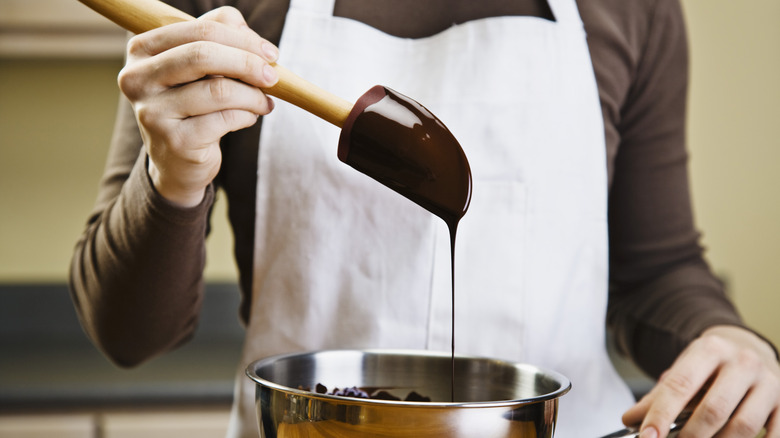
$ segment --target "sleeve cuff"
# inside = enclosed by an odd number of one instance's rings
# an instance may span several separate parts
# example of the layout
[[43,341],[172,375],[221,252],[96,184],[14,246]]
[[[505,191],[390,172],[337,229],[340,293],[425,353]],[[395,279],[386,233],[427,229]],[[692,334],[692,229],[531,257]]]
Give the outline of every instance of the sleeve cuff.
[[154,215],[162,218],[172,223],[183,225],[189,225],[205,220],[213,204],[215,197],[215,192],[213,183],[206,187],[202,201],[197,205],[192,207],[183,207],[168,200],[158,193],[154,187],[148,172],[148,156],[144,151],[139,156],[138,160],[131,174],[130,179],[140,186],[144,203]]

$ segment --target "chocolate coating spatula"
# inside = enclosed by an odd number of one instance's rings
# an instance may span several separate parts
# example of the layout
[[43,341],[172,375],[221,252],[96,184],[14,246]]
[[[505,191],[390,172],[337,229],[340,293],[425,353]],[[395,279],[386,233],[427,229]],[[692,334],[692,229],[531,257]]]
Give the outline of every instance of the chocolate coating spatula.
[[[416,101],[386,87],[376,86],[364,94],[354,105],[306,81],[280,65],[274,64],[279,79],[275,86],[262,90],[267,94],[286,101],[342,129],[338,147],[338,157],[342,161],[415,202],[450,224],[456,223],[465,213],[470,203],[472,184],[469,164],[459,143],[441,121]],[[78,0],[132,33],[140,33],[162,26],[195,18],[158,0]]]

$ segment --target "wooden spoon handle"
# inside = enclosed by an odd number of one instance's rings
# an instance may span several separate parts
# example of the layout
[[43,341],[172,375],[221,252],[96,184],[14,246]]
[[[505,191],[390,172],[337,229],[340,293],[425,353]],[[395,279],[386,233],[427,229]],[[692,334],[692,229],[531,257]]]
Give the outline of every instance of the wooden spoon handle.
[[[280,80],[272,87],[262,90],[267,94],[277,97],[311,113],[336,126],[342,127],[353,105],[347,101],[310,83],[278,64],[274,64]],[[158,0],[78,0],[125,29],[137,34],[159,27],[178,22],[194,20],[195,18],[184,12]]]

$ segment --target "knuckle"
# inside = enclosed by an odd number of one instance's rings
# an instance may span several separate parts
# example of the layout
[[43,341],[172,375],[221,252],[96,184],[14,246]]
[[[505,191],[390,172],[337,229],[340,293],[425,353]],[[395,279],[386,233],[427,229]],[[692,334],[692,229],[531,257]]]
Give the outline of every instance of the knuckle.
[[128,40],[126,47],[126,52],[129,57],[139,56],[147,54],[147,48],[148,46],[144,35],[135,35]]
[[713,397],[706,399],[700,404],[701,413],[705,422],[709,424],[722,424],[728,418],[732,411],[727,400],[719,396],[713,396]]
[[192,48],[189,53],[189,63],[193,65],[199,65],[207,62],[213,55],[213,49],[211,45],[206,43],[198,43],[192,45]]
[[238,19],[243,19],[243,17],[239,10],[234,7],[230,6],[223,6],[215,9],[215,18],[221,21],[234,21]]
[[663,379],[662,383],[665,388],[674,395],[679,397],[688,396],[696,392],[697,388],[693,380],[688,376],[682,373],[670,372]]
[[736,358],[737,363],[739,364],[741,368],[748,372],[754,371],[760,368],[762,362],[757,352],[751,349],[742,349],[738,354]]
[[714,355],[720,355],[729,348],[729,343],[725,339],[718,335],[711,335],[700,339],[700,345],[707,354]]
[[[150,85],[147,74],[145,74],[142,65],[135,63],[128,63],[120,70],[117,76],[117,84],[119,88],[131,101],[136,99],[143,95],[145,91],[149,89]],[[146,61],[141,64],[148,64]]]
[[142,126],[149,126],[154,124],[158,120],[158,116],[157,112],[151,107],[147,105],[139,104],[134,107],[135,114],[139,122]]
[[262,71],[262,66],[257,66],[257,57],[253,56],[248,53],[244,53],[243,57],[244,57],[243,63],[244,65],[244,71],[248,73],[257,72]]
[[240,110],[227,110],[221,112],[222,122],[226,130],[232,131],[250,126],[256,122],[257,118],[251,112]]
[[208,84],[209,92],[211,97],[215,102],[222,103],[229,101],[232,94],[232,88],[230,85],[230,80],[222,78],[216,78],[208,80]]
[[138,100],[148,92],[150,84],[143,72],[133,66],[127,65],[121,69],[117,76],[117,85],[122,93],[132,102]]
[[175,139],[176,135],[167,127],[163,121],[159,111],[148,105],[139,104],[134,107],[138,123],[142,133],[152,136],[155,140],[155,144],[162,144],[166,145],[166,149],[175,150],[178,143]]
[[217,23],[209,20],[197,20],[195,23],[195,35],[198,40],[203,41],[212,41],[217,37],[218,31]]
[[134,85],[137,81],[135,80],[135,76],[129,68],[125,65],[120,71],[117,77],[117,83],[120,89],[123,93],[129,97],[134,93]]
[[231,127],[235,125],[239,119],[238,115],[238,111],[225,110],[220,112],[220,115],[222,119],[222,123],[227,127]]
[[727,430],[731,432],[733,436],[746,437],[756,437],[764,426],[744,415],[735,415],[726,427]]

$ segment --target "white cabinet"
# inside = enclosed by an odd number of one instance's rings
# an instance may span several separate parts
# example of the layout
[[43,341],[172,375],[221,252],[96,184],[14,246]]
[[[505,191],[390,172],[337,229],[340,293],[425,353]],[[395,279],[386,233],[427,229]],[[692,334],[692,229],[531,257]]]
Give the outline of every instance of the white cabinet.
[[63,438],[97,438],[95,416],[90,414],[69,414],[55,415],[21,414],[19,415],[0,415],[0,438],[50,438],[54,437]]
[[226,434],[230,414],[228,409],[201,409],[171,410],[167,409],[153,410],[134,409],[120,412],[75,413],[71,414],[34,414],[0,415],[0,438],[177,438],[223,438]]
[[223,438],[226,434],[229,418],[229,411],[192,411],[164,412],[140,412],[108,413],[101,416],[101,438]]

